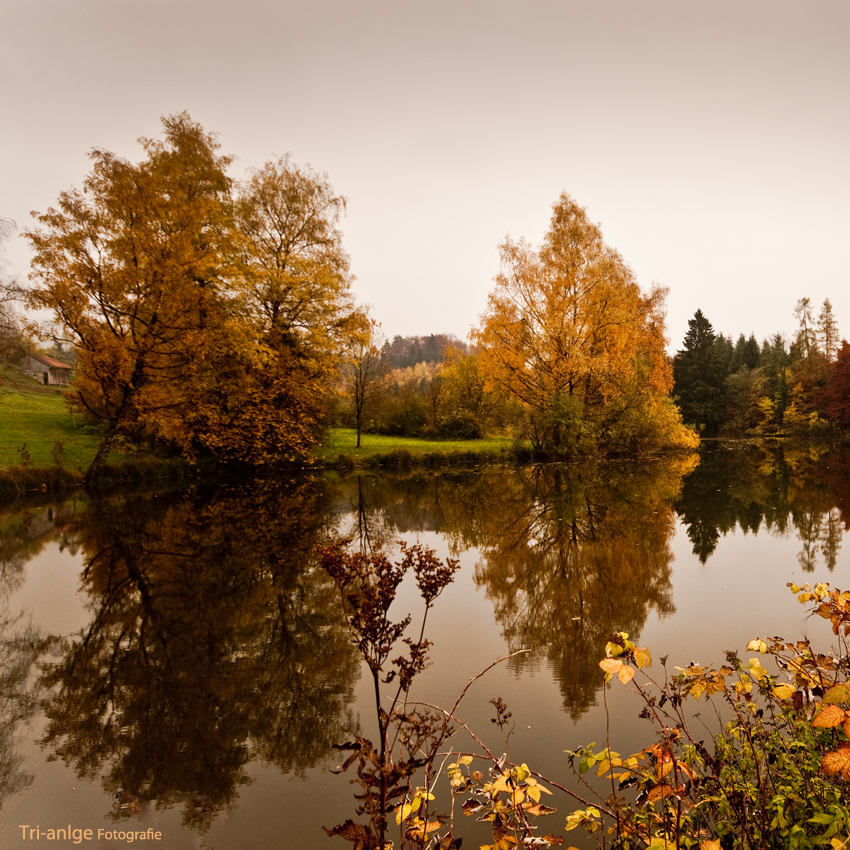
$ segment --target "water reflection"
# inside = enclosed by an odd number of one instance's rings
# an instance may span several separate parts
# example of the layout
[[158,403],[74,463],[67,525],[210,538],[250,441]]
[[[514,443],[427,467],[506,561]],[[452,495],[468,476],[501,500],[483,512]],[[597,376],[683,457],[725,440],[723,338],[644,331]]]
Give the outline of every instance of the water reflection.
[[158,506],[150,496],[95,500],[90,511],[79,518],[75,532],[86,559],[83,581],[92,619],[84,633],[63,642],[60,660],[47,666],[40,685],[55,689],[44,705],[49,724],[43,741],[83,779],[104,775],[115,792],[114,818],[129,817],[153,799],[160,805],[183,802],[183,824],[204,829],[215,813],[232,804],[247,776],[245,765],[255,753],[284,771],[302,772],[322,760],[333,745],[353,730],[350,702],[357,669],[331,579],[311,562],[311,552],[328,514],[326,497],[312,482],[260,485],[213,494],[194,490]]
[[[371,552],[428,531],[440,534],[453,557],[474,549],[474,581],[488,601],[508,649],[533,649],[513,662],[518,675],[544,657],[560,689],[561,704],[574,721],[589,710],[599,693],[598,661],[610,632],[624,630],[637,638],[651,614],[673,615],[672,541],[678,517],[683,522],[697,559],[706,564],[722,536],[734,530],[793,537],[803,569],[837,564],[850,518],[850,453],[748,445],[732,451],[705,450],[698,466],[696,456],[641,465],[630,463],[473,470],[391,476],[365,473],[163,493],[124,494],[68,508],[45,505],[0,517],[0,578],[6,597],[22,582],[26,566],[50,538],[82,554],[84,568],[81,579],[90,617],[86,629],[50,647],[26,621],[0,607],[0,694],[0,756],[0,798],[33,781],[15,755],[16,724],[31,712],[37,697],[28,674],[39,654],[44,668],[38,683],[47,721],[43,745],[83,778],[104,782],[115,795],[113,818],[127,818],[150,804],[181,806],[184,824],[203,831],[217,813],[235,804],[255,758],[297,777],[338,759],[331,747],[356,733],[354,693],[359,668],[334,584],[317,565],[313,549],[329,530],[353,537],[360,551]],[[474,623],[459,622],[458,632],[429,635],[440,646],[463,646]],[[482,668],[502,649],[490,646]],[[340,778],[340,797],[351,790]]]
[[696,556],[704,565],[714,552],[721,537],[738,527],[746,534],[756,534],[762,529],[772,534],[785,535],[793,531],[801,545],[797,560],[804,571],[811,573],[821,558],[830,571],[835,568],[843,530],[850,526],[850,452],[845,450],[828,452],[822,448],[780,443],[742,443],[737,445],[709,446],[702,451],[700,464],[686,480],[675,506],[685,525]]
[[597,466],[579,469],[568,475],[558,467],[535,468],[505,480],[476,571],[476,584],[485,588],[510,649],[529,648],[537,651],[514,661],[519,669],[544,652],[559,683],[567,712],[575,720],[593,704],[600,685],[597,662],[611,633],[620,630],[639,635],[650,610],[663,617],[673,613],[670,545],[675,519],[670,503],[692,463],[683,460],[639,469]]
[[40,634],[23,613],[13,614],[8,599],[22,585],[26,561],[39,546],[33,542],[37,536],[33,529],[33,517],[31,513],[0,516],[0,647],[0,809],[6,798],[30,787],[34,780],[34,775],[23,768],[23,758],[18,749],[20,725],[32,718],[37,706],[38,689],[31,680],[30,675],[35,663],[50,646],[51,641]]

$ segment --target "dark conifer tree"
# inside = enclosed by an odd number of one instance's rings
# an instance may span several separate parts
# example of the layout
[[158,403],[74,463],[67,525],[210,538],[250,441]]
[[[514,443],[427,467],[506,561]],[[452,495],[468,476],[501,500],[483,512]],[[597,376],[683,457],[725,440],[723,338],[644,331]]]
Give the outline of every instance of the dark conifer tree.
[[724,386],[727,370],[724,360],[716,344],[717,339],[711,324],[701,310],[697,310],[693,319],[689,320],[689,329],[684,339],[684,349],[678,352],[674,359],[674,395],[681,410],[684,422],[693,425],[709,436],[717,433],[723,422],[725,405]]

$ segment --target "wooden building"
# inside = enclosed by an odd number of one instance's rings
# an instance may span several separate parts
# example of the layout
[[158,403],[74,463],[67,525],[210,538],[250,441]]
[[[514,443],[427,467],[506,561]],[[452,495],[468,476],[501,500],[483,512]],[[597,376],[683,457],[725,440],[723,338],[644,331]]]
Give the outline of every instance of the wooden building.
[[41,354],[30,354],[23,358],[22,368],[24,372],[45,385],[66,385],[70,383],[70,376],[71,366],[68,364],[49,356]]

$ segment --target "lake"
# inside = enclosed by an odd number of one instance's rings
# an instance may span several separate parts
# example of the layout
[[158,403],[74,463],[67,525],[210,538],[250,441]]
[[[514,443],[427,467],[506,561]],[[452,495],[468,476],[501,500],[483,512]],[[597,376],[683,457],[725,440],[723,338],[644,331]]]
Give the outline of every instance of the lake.
[[[850,556],[844,547],[850,515],[850,451],[772,444],[709,445],[698,455],[663,460],[383,474],[325,473],[257,481],[40,501],[0,509],[0,847],[25,849],[40,839],[52,847],[127,847],[126,832],[145,833],[144,847],[244,849],[351,847],[322,830],[357,818],[353,769],[334,774],[347,755],[333,747],[358,735],[375,739],[377,723],[372,679],[351,639],[339,588],[317,561],[314,549],[332,534],[349,538],[351,552],[385,552],[398,561],[398,540],[430,546],[439,558],[459,560],[459,571],[429,609],[425,626],[431,664],[414,679],[409,699],[449,708],[472,677],[505,654],[527,650],[496,666],[470,687],[456,714],[494,751],[573,788],[566,750],[592,742],[630,753],[652,742],[652,728],[637,716],[643,704],[616,680],[605,688],[598,664],[611,632],[626,631],[634,641],[675,665],[722,663],[727,648],[743,655],[753,636],[809,637],[829,647],[829,625],[810,620],[785,583],[823,581],[850,588]],[[407,635],[419,636],[425,606],[412,576],[403,580],[388,616],[397,621],[411,614]],[[563,795],[546,800],[559,810],[541,827],[583,847],[579,833],[564,834],[564,816],[577,807]],[[496,697],[508,704],[513,731],[506,742],[494,723]],[[458,815],[471,847],[487,838],[480,824]],[[455,750],[481,751],[464,732],[448,741]],[[438,809],[449,810],[446,778],[436,786]],[[71,840],[49,841],[45,830],[71,828]]]

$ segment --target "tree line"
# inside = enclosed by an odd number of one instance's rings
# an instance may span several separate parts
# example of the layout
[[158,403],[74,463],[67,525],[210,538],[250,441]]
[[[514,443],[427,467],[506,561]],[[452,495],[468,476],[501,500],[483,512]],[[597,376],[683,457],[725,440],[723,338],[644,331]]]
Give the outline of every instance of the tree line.
[[500,246],[501,268],[469,347],[448,335],[386,339],[367,307],[356,302],[349,259],[338,227],[347,205],[324,175],[281,156],[237,181],[227,174],[233,158],[220,153],[217,139],[184,113],[163,119],[163,139],[141,139],[144,157],[134,163],[99,148],[91,152],[92,168],[81,188],[60,193],[56,207],[35,215],[37,225],[24,232],[34,252],[30,283],[23,293],[28,307],[50,310],[76,350],[76,382],[70,395],[73,407],[102,425],[102,441],[89,475],[97,475],[110,451],[123,442],[155,450],[255,466],[306,457],[329,423],[388,433],[472,437],[496,430],[529,440],[539,450],[555,453],[635,452],[697,444],[672,401],[673,371],[665,350],[665,289],[642,290],[622,256],[604,241],[600,228],[566,192],[554,203],[549,229],[539,247],[507,238]]
[[797,327],[790,341],[778,332],[759,343],[752,333],[748,338],[741,334],[733,345],[732,336],[716,333],[709,319],[698,309],[690,322],[682,348],[674,358],[674,394],[685,422],[706,436],[750,434],[757,435],[812,435],[840,428],[850,428],[850,345],[841,338],[831,302],[825,299],[817,314],[810,298],[804,297],[797,302],[794,312]]

